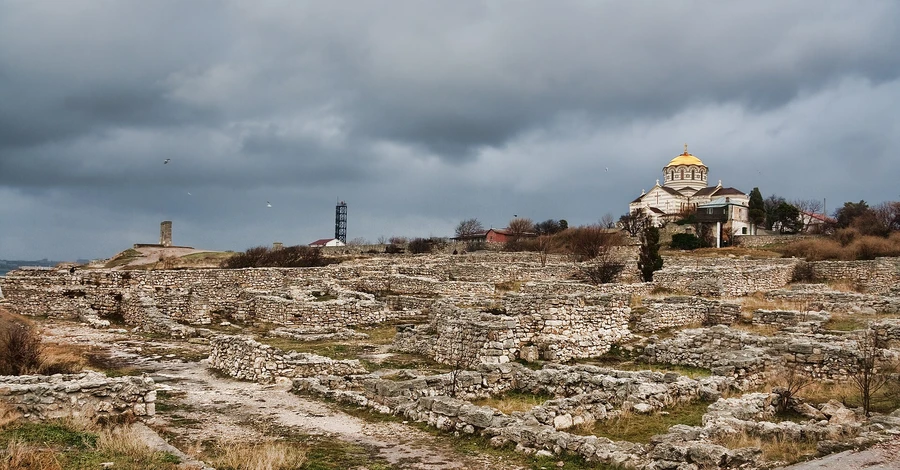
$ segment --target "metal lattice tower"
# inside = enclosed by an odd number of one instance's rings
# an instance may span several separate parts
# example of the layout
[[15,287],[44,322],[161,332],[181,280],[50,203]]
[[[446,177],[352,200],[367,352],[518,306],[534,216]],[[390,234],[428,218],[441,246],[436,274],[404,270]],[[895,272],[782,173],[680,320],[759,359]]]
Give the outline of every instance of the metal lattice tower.
[[344,243],[346,243],[347,225],[347,205],[343,200],[336,205],[335,216],[335,233],[334,237]]

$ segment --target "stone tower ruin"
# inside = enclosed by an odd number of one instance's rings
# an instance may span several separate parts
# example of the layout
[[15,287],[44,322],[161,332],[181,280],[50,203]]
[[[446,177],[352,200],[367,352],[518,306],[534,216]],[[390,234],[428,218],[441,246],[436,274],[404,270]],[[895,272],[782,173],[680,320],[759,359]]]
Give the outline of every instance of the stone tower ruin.
[[172,246],[172,221],[162,221],[160,227],[160,245],[167,247]]

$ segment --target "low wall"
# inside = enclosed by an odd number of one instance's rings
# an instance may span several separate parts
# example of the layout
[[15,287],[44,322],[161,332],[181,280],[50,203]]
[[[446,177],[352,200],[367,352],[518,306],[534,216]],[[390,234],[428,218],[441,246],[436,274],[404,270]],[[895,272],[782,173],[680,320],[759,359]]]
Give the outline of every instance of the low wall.
[[654,285],[676,292],[709,297],[737,297],[744,296],[760,291],[767,291],[783,287],[791,281],[794,267],[798,261],[791,259],[772,259],[760,260],[709,258],[682,258],[674,257],[667,260],[662,270],[654,273]]
[[294,378],[327,375],[350,375],[368,373],[358,360],[335,360],[325,357],[307,353],[287,352],[258,342],[248,337],[220,335],[210,339],[211,349],[209,359],[210,366],[234,378],[265,383],[271,383],[278,377]]
[[557,454],[564,452],[580,455],[588,460],[629,467],[646,468],[649,446],[588,436],[580,436],[564,431],[575,426],[589,426],[598,421],[616,418],[626,412],[649,413],[687,401],[716,399],[728,386],[728,381],[720,377],[694,380],[673,373],[665,374],[648,371],[617,371],[591,366],[556,366],[533,371],[516,364],[507,364],[499,366],[485,366],[476,371],[462,371],[456,377],[458,397],[469,399],[496,395],[511,391],[551,395],[556,397],[528,410],[507,415],[493,408],[475,405],[463,399],[446,396],[454,380],[451,374],[422,377],[400,382],[361,376],[349,381],[334,376],[294,380],[294,389],[297,393],[310,394],[368,407],[382,413],[394,414],[447,431],[494,436],[490,441],[497,444],[512,443],[521,449],[542,450]]
[[787,289],[781,289],[767,292],[764,297],[770,301],[780,301],[796,303],[805,306],[804,310],[823,310],[834,313],[860,313],[864,314],[887,313],[900,313],[900,296],[871,294],[837,291],[824,284],[796,284]]
[[445,364],[465,363],[470,364],[501,364],[519,359],[534,360],[541,357],[547,360],[566,361],[576,358],[595,357],[606,353],[611,345],[625,340],[630,334],[628,323],[630,312],[627,297],[614,295],[534,295],[511,293],[504,297],[502,304],[482,311],[457,306],[455,302],[443,300],[432,304],[429,324],[404,329],[399,332],[394,344],[398,349],[425,355]]
[[748,248],[757,248],[769,246],[775,246],[787,244],[802,240],[820,238],[822,236],[810,235],[735,235],[736,245]]
[[635,330],[641,332],[653,332],[661,330],[689,325],[697,325],[732,324],[737,320],[740,314],[740,305],[732,303],[687,296],[677,296],[658,299],[642,299],[642,306],[632,310],[632,317],[635,321]]
[[[644,348],[644,359],[650,362],[687,365],[712,369],[714,374],[734,377],[746,387],[763,382],[767,373],[787,368],[812,378],[833,381],[843,381],[849,378],[851,372],[856,370],[858,345],[854,335],[832,336],[795,334],[773,337],[756,335],[741,331],[732,330],[724,326],[716,326],[709,328],[692,329],[680,331],[672,338],[661,340]],[[883,320],[877,327],[886,341],[894,341],[894,335],[900,332],[900,322],[893,320]]]
[[814,279],[819,282],[846,282],[850,284],[856,289],[862,292],[876,294],[885,294],[890,292],[900,284],[900,258],[879,258],[875,260],[847,261],[819,261],[810,263],[812,267]]
[[0,376],[0,401],[9,405],[29,420],[41,420],[74,416],[82,416],[98,419],[114,419],[120,416],[152,417],[155,413],[156,392],[153,380],[147,377],[123,377],[113,378],[94,372],[77,374],[44,376]]

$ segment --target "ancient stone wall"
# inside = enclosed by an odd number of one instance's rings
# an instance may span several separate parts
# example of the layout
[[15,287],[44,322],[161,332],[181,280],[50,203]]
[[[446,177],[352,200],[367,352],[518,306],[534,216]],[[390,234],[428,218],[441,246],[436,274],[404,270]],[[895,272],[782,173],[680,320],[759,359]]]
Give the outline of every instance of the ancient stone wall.
[[632,310],[632,317],[635,322],[635,330],[641,332],[653,332],[670,328],[691,325],[699,325],[730,324],[736,321],[740,313],[740,306],[732,303],[687,296],[676,296],[658,299],[646,298],[642,300],[642,306]]
[[794,266],[798,261],[791,259],[770,259],[762,260],[707,258],[674,258],[667,258],[663,269],[655,273],[653,282],[656,286],[687,294],[711,297],[740,297],[760,291],[766,291],[783,287],[791,281]]
[[[687,365],[711,369],[715,375],[731,376],[746,386],[764,382],[767,372],[775,372],[787,368],[816,379],[844,381],[856,367],[856,352],[858,345],[854,336],[846,336],[793,334],[774,337],[757,335],[720,326],[679,331],[673,338],[661,340],[644,348],[644,358],[650,362]],[[885,327],[886,332],[892,327]]]
[[[446,364],[476,363],[489,364],[501,364],[521,358],[533,360],[541,357],[547,360],[566,361],[575,358],[599,356],[608,351],[610,346],[627,338],[629,334],[628,321],[630,310],[627,297],[619,295],[539,295],[511,293],[505,296],[501,305],[481,311],[460,307],[453,301],[439,301],[432,304],[430,324],[404,329],[399,333],[394,345],[399,349],[426,355]],[[473,355],[471,360],[460,356]]]
[[[371,408],[379,412],[394,414],[447,431],[492,436],[492,444],[512,443],[521,449],[539,450],[556,454],[564,452],[580,455],[587,460],[646,469],[648,449],[645,445],[567,433],[566,429],[576,426],[590,426],[597,421],[612,419],[626,412],[649,413],[681,402],[716,399],[728,386],[728,380],[721,377],[695,380],[671,373],[615,371],[591,366],[556,366],[533,371],[516,364],[506,364],[498,366],[485,366],[476,371],[462,372],[454,379],[451,374],[415,378],[407,381],[392,381],[368,377],[359,377],[350,381],[335,377],[320,377],[294,380],[294,390],[298,393],[316,395]],[[493,408],[475,405],[463,399],[498,395],[510,391],[544,394],[556,397],[526,411],[507,415]],[[446,396],[454,382],[458,397]]]
[[766,292],[765,298],[770,301],[780,301],[794,303],[803,306],[803,310],[823,310],[834,313],[860,313],[864,314],[887,313],[900,313],[900,297],[893,294],[885,295],[841,291],[835,290],[824,284],[796,284],[787,289],[782,289]]
[[155,413],[156,392],[153,380],[146,377],[123,377],[113,378],[94,372],[87,372],[78,374],[43,376],[0,376],[0,401],[8,404],[25,418],[31,420],[41,420],[74,416],[83,416],[93,418],[113,418],[123,415],[142,417],[152,417]]
[[736,245],[747,248],[758,248],[770,246],[782,245],[802,240],[818,238],[820,236],[812,235],[735,235]]
[[210,339],[211,349],[209,359],[209,366],[235,378],[263,383],[272,383],[278,376],[291,378],[336,375],[342,376],[368,373],[358,360],[336,360],[308,353],[288,352],[260,343],[246,336],[235,336],[219,335]]
[[900,284],[900,258],[879,258],[875,260],[851,261],[822,261],[812,262],[813,276],[816,281],[825,282],[848,282],[856,289],[862,292],[877,294],[885,294],[890,292]]

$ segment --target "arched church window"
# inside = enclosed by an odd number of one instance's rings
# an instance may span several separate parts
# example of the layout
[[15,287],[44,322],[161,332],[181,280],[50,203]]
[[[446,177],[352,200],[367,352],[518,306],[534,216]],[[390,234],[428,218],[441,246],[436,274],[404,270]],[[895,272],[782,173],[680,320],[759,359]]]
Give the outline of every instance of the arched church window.
[[694,180],[695,178],[695,171],[693,168],[691,171],[691,179]]
[[680,179],[683,180],[684,180],[684,169],[681,169],[680,172]]

